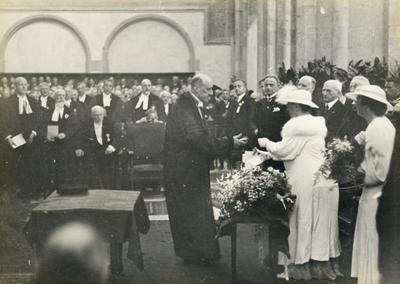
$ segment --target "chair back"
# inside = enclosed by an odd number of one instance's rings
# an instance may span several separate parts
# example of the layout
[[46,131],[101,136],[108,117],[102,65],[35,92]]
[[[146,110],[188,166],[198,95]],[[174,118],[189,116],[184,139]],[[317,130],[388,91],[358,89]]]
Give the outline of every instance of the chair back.
[[164,142],[165,127],[165,123],[127,123],[125,127],[126,128],[125,145],[126,149],[133,151],[133,164],[150,164],[161,163],[163,146]]

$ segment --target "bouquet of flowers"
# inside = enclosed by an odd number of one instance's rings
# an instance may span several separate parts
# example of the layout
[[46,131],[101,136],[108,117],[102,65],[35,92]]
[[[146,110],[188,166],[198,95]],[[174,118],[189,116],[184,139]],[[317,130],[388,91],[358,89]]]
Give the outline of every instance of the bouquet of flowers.
[[271,167],[266,171],[262,171],[259,166],[249,169],[243,168],[233,171],[217,180],[222,189],[217,193],[215,197],[222,205],[220,215],[222,218],[226,217],[230,218],[240,214],[245,214],[249,216],[268,216],[271,207],[275,204],[283,204],[284,207],[294,204],[295,196],[291,195],[289,186],[287,180],[286,175]]
[[363,151],[364,133],[360,132],[351,143],[346,137],[342,140],[338,138],[334,138],[332,142],[328,144],[325,153],[325,160],[317,174],[322,174],[325,178],[337,180],[339,184],[343,184],[354,185],[360,183],[357,181],[358,173],[357,169],[360,162],[360,157],[363,157]]

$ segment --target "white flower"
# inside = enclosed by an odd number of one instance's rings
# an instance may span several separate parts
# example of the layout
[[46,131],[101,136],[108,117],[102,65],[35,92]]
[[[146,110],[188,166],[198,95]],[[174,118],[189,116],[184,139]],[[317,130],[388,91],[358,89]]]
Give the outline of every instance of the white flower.
[[274,168],[272,167],[268,167],[267,170],[268,171],[272,173],[274,170]]

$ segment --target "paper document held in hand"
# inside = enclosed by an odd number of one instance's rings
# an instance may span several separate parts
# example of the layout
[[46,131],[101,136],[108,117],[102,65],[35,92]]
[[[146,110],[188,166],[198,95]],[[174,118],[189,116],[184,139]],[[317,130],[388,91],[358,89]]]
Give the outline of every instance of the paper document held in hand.
[[14,148],[14,149],[19,147],[25,144],[26,144],[26,140],[24,138],[22,134],[19,134],[13,137],[12,138],[13,143],[12,148]]
[[57,136],[59,133],[59,126],[57,125],[48,125],[47,130],[47,135],[49,138],[53,138]]

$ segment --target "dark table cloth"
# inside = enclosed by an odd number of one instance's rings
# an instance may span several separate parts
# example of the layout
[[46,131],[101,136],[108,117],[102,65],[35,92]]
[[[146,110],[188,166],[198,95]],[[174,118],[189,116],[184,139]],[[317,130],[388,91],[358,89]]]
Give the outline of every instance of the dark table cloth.
[[61,226],[73,221],[77,221],[86,223],[92,226],[99,232],[106,242],[115,243],[123,243],[127,241],[129,243],[127,257],[132,260],[139,269],[143,270],[143,262],[139,236],[139,232],[146,235],[150,227],[150,223],[145,204],[140,192],[136,191],[98,190],[89,190],[87,194],[83,195],[60,195],[55,191],[42,203],[33,209],[25,230],[29,241],[32,243],[44,243],[49,234]]

